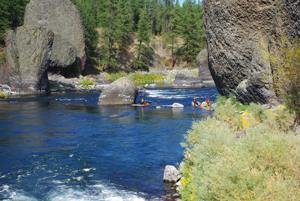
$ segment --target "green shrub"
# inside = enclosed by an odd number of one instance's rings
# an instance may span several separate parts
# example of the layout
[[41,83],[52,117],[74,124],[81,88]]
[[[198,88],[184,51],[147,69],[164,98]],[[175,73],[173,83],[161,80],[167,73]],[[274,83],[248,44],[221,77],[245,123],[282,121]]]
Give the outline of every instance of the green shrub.
[[233,130],[238,130],[241,126],[242,128],[242,119],[240,114],[236,112],[236,110],[235,105],[232,105],[230,101],[225,101],[225,104],[219,107],[215,108],[214,117],[219,120],[223,122],[225,122],[229,124]]
[[249,105],[245,105],[238,103],[236,103],[235,107],[237,111],[247,111],[249,107]]
[[248,117],[249,121],[258,121],[259,123],[245,128],[246,134],[238,139],[236,138],[234,124],[232,124],[232,120],[226,120],[226,110],[229,119],[232,119],[235,115],[230,101],[225,101],[226,103],[218,108],[212,117],[209,117],[204,121],[193,122],[192,129],[187,132],[186,142],[182,145],[186,147],[185,155],[187,156],[180,170],[183,174],[185,178],[181,180],[182,185],[180,191],[183,200],[300,200],[300,142],[295,136],[290,127],[295,116],[284,109],[268,110],[259,105],[253,104],[249,106],[249,113]]
[[96,83],[94,81],[87,79],[83,79],[80,84],[87,87],[87,86],[91,85],[94,85]]
[[6,56],[5,52],[1,53],[0,54],[0,62],[6,62]]
[[107,78],[108,79],[112,79],[116,80],[122,77],[126,77],[129,75],[127,73],[119,71],[120,72],[108,74],[107,75],[106,79]]
[[156,80],[163,80],[164,78],[162,73],[156,74],[158,73],[144,73],[146,74],[139,72],[135,73],[134,75],[130,76],[131,79],[136,82],[154,82]]
[[216,103],[219,105],[225,105],[225,104],[227,100],[226,96],[218,95],[216,98]]
[[171,59],[167,59],[166,61],[165,59],[164,65],[167,66],[171,66],[172,60]]

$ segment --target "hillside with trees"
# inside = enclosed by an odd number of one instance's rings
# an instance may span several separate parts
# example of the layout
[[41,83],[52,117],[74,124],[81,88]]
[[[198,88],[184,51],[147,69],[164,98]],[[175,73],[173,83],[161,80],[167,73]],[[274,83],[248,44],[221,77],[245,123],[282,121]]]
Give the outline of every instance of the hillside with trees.
[[[147,55],[154,51],[150,46],[151,40],[161,39],[164,49],[169,53],[170,60],[164,64],[174,67],[175,62],[190,65],[195,64],[195,59],[197,55],[206,45],[203,21],[203,10],[200,1],[190,0],[186,0],[181,7],[178,1],[170,0],[75,0],[71,0],[79,10],[85,31],[85,37],[87,60],[87,66],[97,70],[103,71],[114,72],[120,70],[120,62],[126,54],[123,53],[128,51],[130,43],[130,36],[135,35],[134,50],[134,56],[129,67],[136,70],[148,70],[149,64]],[[0,36],[3,47],[3,35],[6,29],[11,29],[23,24],[24,13],[27,4],[30,0],[19,0],[7,3],[2,0],[0,12]],[[97,50],[98,44],[101,44],[101,51]]]

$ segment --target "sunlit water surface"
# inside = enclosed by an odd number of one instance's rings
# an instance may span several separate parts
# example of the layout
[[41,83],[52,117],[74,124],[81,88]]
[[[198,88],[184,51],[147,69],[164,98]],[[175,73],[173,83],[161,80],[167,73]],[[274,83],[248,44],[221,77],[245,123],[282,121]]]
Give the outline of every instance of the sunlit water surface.
[[[201,120],[211,113],[201,109],[191,107],[191,102],[195,96],[200,102],[208,98],[213,102],[218,93],[215,88],[177,90],[169,88],[141,90],[136,102],[140,102],[142,98],[151,101],[153,106],[147,107],[118,106],[108,107],[96,106],[100,92],[90,93],[71,93],[53,94],[49,96],[34,96],[0,101],[0,200],[49,200],[53,201],[84,200],[111,200],[116,201],[129,200],[138,201],[142,200],[161,199],[161,195],[164,195],[163,170],[166,165],[178,165],[183,158],[183,149],[180,144],[193,121]],[[175,102],[183,104],[185,108],[177,109],[169,107]],[[154,106],[163,106],[158,109]]]

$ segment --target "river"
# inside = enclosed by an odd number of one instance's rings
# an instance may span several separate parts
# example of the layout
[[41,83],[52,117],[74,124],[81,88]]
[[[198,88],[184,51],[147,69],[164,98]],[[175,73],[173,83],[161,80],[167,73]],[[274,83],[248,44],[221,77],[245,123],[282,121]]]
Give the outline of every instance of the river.
[[[163,172],[166,165],[178,166],[183,158],[183,149],[179,144],[184,141],[184,136],[193,122],[205,118],[212,113],[198,108],[192,108],[191,103],[194,97],[203,102],[207,97],[213,102],[218,93],[216,88],[186,89],[157,88],[140,91],[136,102],[140,102],[142,98],[152,102],[152,106],[146,107],[118,106],[105,107],[96,106],[100,92],[80,93],[59,93],[48,96],[23,96],[19,98],[0,101],[0,200],[41,200],[50,201],[93,200],[134,201],[160,199],[165,193],[166,188],[163,182]],[[180,109],[169,107],[175,102],[182,103],[185,107]]]

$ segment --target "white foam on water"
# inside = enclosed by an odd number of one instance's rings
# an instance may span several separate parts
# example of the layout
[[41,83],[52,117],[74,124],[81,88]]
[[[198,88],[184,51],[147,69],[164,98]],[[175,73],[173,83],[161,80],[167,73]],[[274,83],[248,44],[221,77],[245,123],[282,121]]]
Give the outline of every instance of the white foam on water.
[[73,177],[73,179],[79,181],[83,180],[83,176],[78,176],[80,177]]
[[7,185],[4,185],[0,187],[0,192],[1,198],[2,196],[4,200],[19,201],[37,201],[37,199],[31,196],[26,195],[22,190],[16,190],[11,188]]
[[[84,188],[79,186],[74,187],[70,187],[65,185],[61,185],[57,187],[44,196],[43,195],[43,200],[48,201],[143,201],[147,200],[143,196],[143,194],[138,195],[138,193],[124,190],[120,190],[113,186],[109,186],[101,184],[93,185]],[[34,197],[27,194],[22,190],[11,189],[8,185],[0,186],[0,193],[1,197],[8,200],[17,201],[37,201],[38,199]],[[55,180],[53,183],[59,185],[61,182]]]
[[184,99],[188,97],[188,95],[186,94],[181,94],[177,92],[171,92],[173,91],[167,92],[163,90],[146,90],[147,97],[155,98],[168,99]]
[[88,187],[85,189],[80,188],[76,189],[69,187],[65,186],[61,186],[56,189],[52,191],[47,195],[45,200],[48,201],[98,201],[96,200],[103,201],[145,201],[145,198],[142,197],[138,195],[134,192],[129,192],[124,190],[120,190],[114,187],[112,187],[100,184],[96,184],[98,185],[93,185]]
[[96,170],[96,168],[84,168],[83,171],[87,172],[92,170]]

